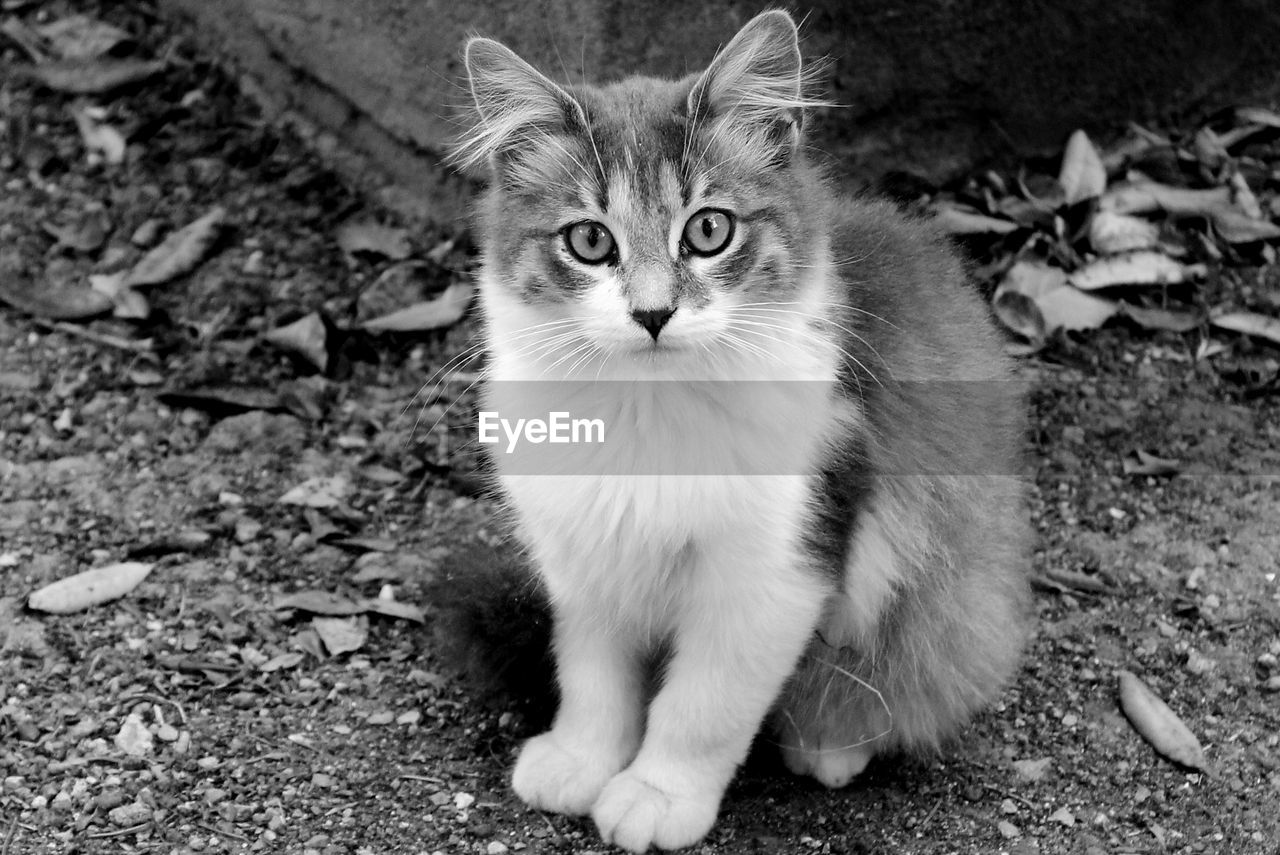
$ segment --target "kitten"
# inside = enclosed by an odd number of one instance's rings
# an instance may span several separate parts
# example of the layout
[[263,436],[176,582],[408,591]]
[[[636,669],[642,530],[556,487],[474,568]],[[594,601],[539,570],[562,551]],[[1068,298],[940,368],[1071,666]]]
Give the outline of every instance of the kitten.
[[986,311],[936,230],[881,203],[837,197],[805,155],[801,132],[807,99],[795,25],[787,13],[770,10],[751,20],[702,73],[676,82],[635,77],[604,87],[557,85],[496,41],[475,37],[465,47],[475,121],[454,152],[459,164],[488,178],[476,217],[482,255],[479,284],[490,362],[483,407],[505,418],[587,409],[606,426],[607,443],[539,444],[532,459],[494,446],[498,482],[552,604],[560,704],[551,729],[525,743],[514,768],[514,791],[535,809],[592,816],[605,840],[635,852],[692,845],[712,828],[723,793],[763,723],[769,723],[789,768],[835,788],[850,782],[876,753],[934,747],[998,692],[1014,670],[1027,627],[1027,520],[1017,476],[1023,404]]

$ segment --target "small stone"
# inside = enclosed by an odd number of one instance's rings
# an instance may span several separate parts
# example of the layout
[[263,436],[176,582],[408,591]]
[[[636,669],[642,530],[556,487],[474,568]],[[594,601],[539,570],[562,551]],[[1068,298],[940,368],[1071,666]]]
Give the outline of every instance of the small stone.
[[473,795],[466,793],[456,793],[453,798],[455,810],[464,810],[472,806],[476,800]]
[[1067,827],[1073,827],[1076,821],[1074,814],[1064,807],[1054,813],[1048,818],[1052,821],[1057,822]]
[[161,225],[159,221],[155,219],[148,219],[141,224],[133,233],[130,240],[134,245],[144,248],[150,247],[156,243]]
[[151,821],[153,814],[152,809],[145,805],[136,802],[115,807],[108,814],[109,821],[114,825],[121,827],[128,827]]
[[395,719],[394,714],[388,711],[372,713],[366,720],[369,725],[384,725],[389,724]]
[[228,795],[227,791],[214,787],[210,787],[204,791],[203,798],[206,803],[212,806],[224,801]]
[[1052,758],[1043,758],[1038,760],[1021,760],[1015,761],[1011,764],[1016,774],[1021,778],[1030,782],[1037,782],[1045,778]]
[[503,843],[495,840],[488,843],[486,850],[486,855],[505,855],[509,851],[509,847]]
[[70,794],[65,791],[61,791],[51,800],[51,806],[53,810],[61,812],[71,811],[74,807],[74,803]]
[[1189,651],[1187,661],[1185,665],[1185,670],[1189,673],[1197,676],[1202,675],[1212,670],[1217,665],[1214,661],[1202,655],[1193,649]]
[[1268,670],[1274,670],[1280,662],[1275,654],[1268,651],[1258,656],[1256,663],[1258,666]]
[[1280,675],[1273,675],[1266,680],[1263,685],[1263,689],[1268,692],[1280,692]]
[[1016,805],[1011,799],[1006,798],[1001,802],[1000,807],[1001,812],[1007,814],[1015,814],[1019,811]]
[[997,825],[999,831],[1005,839],[1013,839],[1020,836],[1020,830],[1013,824],[1006,820],[1000,820]]
[[242,272],[247,275],[258,275],[265,271],[264,254],[262,250],[254,250],[247,258],[242,268]]
[[1073,713],[1067,713],[1062,718],[1061,722],[1064,727],[1073,727],[1079,722],[1079,718]]
[[176,741],[179,737],[179,731],[169,723],[159,725],[156,729],[155,734],[156,738],[163,742],[172,743]]
[[418,723],[421,718],[421,712],[418,710],[411,710],[399,715],[396,719],[396,724],[407,725],[413,725]]
[[31,801],[29,806],[33,810],[37,810],[37,811],[45,809],[48,805],[48,799],[42,795],[36,795]]
[[110,811],[125,803],[125,796],[122,790],[113,787],[105,790],[94,799],[94,805],[97,810],[104,811]]

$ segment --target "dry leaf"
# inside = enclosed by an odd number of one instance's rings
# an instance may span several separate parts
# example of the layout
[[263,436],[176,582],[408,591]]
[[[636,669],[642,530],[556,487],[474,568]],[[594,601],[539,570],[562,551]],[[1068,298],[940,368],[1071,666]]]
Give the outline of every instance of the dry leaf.
[[1064,193],[1066,204],[1071,205],[1084,200],[1100,196],[1106,189],[1107,175],[1100,156],[1085,132],[1077,129],[1071,136],[1065,150],[1058,179]]
[[259,671],[266,673],[271,673],[282,670],[292,669],[301,663],[305,657],[304,653],[296,651],[292,651],[276,655],[259,666]]
[[315,617],[310,623],[331,657],[360,649],[366,643],[368,635],[367,619],[359,618]]
[[1211,318],[1211,324],[1217,328],[1244,333],[1266,339],[1276,344],[1280,344],[1280,319],[1256,313],[1243,311],[1224,314]]
[[1226,148],[1214,131],[1207,127],[1202,127],[1195,135],[1192,146],[1197,159],[1203,167],[1211,173],[1216,173],[1230,158]]
[[96,155],[109,165],[118,165],[124,162],[127,151],[127,142],[121,133],[113,127],[97,120],[88,106],[82,104],[71,107],[71,111],[86,148],[90,154],[90,162]]
[[35,28],[36,32],[49,43],[54,53],[63,59],[93,59],[108,53],[118,46],[131,42],[132,38],[126,31],[86,15],[76,14]]
[[1033,341],[1038,341],[1058,329],[1077,330],[1097,328],[1119,312],[1119,304],[1083,292],[1067,284],[1066,272],[1039,262],[1017,262],[1006,274],[993,297],[993,309],[1006,326]]
[[265,340],[273,345],[302,358],[322,374],[327,370],[329,359],[327,340],[327,327],[319,313],[313,312],[290,324],[272,330],[265,335]]
[[1177,460],[1161,458],[1139,449],[1134,452],[1134,457],[1126,457],[1122,463],[1124,473],[1130,475],[1170,475],[1179,473],[1183,467],[1182,462]]
[[58,320],[83,320],[103,315],[114,307],[112,299],[87,287],[79,286],[47,285],[38,289],[27,280],[0,274],[0,300],[34,316]]
[[305,590],[277,597],[272,604],[272,609],[281,610],[289,609],[330,616],[348,616],[362,613],[365,609],[362,605],[332,592],[316,590]]
[[192,270],[201,262],[219,234],[226,215],[225,209],[218,205],[203,216],[170,235],[159,245],[146,254],[127,275],[125,282],[129,287],[135,287],[161,284]]
[[1217,234],[1226,242],[1232,244],[1249,243],[1280,238],[1280,227],[1266,219],[1253,219],[1235,208],[1224,206],[1211,212],[1212,221]]
[[46,63],[25,69],[26,73],[53,90],[66,93],[90,95],[103,94],[150,79],[163,71],[166,64],[162,62],[133,60],[63,60]]
[[461,319],[471,301],[472,285],[466,282],[458,282],[450,286],[435,299],[419,303],[364,322],[363,327],[370,332],[403,332],[432,330],[451,326]]
[[1141,307],[1122,302],[1121,309],[1123,314],[1145,329],[1165,330],[1175,332],[1185,332],[1198,327],[1204,323],[1205,316],[1198,311],[1174,310],[1158,307]]
[[1229,182],[1233,195],[1233,202],[1244,214],[1252,219],[1259,220],[1263,219],[1264,215],[1260,205],[1247,180],[1241,172],[1236,171],[1231,174]]
[[1236,120],[1242,123],[1263,125],[1268,127],[1280,129],[1280,114],[1268,109],[1255,107],[1241,107],[1234,110]]
[[125,596],[146,578],[155,564],[132,562],[124,562],[90,570],[56,581],[32,593],[28,599],[28,607],[35,610],[56,614],[66,614],[78,611]]
[[341,505],[352,488],[348,479],[343,476],[333,476],[331,477],[312,477],[285,493],[278,501],[283,504],[290,504],[313,508],[332,508]]
[[943,230],[951,235],[1004,234],[1014,231],[1019,227],[1017,223],[988,216],[971,207],[948,200],[936,200],[930,206],[934,219]]
[[1089,291],[1123,285],[1161,285],[1182,282],[1189,278],[1206,275],[1207,269],[1202,265],[1184,265],[1159,252],[1144,250],[1098,259],[1068,276],[1068,282],[1078,288]]
[[1135,675],[1127,671],[1120,671],[1119,675],[1120,701],[1123,712],[1140,735],[1150,743],[1159,754],[1185,767],[1206,771],[1206,762],[1199,741],[1175,713]]
[[388,617],[408,620],[418,623],[425,623],[425,614],[420,607],[400,601],[379,597],[366,599],[361,602],[367,612],[373,612]]
[[399,261],[408,258],[412,252],[408,231],[404,229],[385,226],[372,221],[357,221],[340,226],[335,236],[340,248],[350,256],[362,252],[369,252]]
[[1231,197],[1230,189],[1226,187],[1203,189],[1178,188],[1145,179],[1114,186],[1101,197],[1099,204],[1100,209],[1122,214],[1143,213],[1162,211],[1178,216],[1210,215],[1216,210],[1229,206]]
[[1159,239],[1159,230],[1156,225],[1146,220],[1108,210],[1098,210],[1090,217],[1088,238],[1091,246],[1096,252],[1105,255],[1137,250],[1155,248]]

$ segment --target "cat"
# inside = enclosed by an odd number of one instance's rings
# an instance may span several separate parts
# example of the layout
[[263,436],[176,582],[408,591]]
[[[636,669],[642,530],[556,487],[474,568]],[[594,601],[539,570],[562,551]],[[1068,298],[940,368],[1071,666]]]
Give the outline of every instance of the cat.
[[551,604],[559,705],[550,729],[523,744],[511,776],[515,793],[534,809],[592,817],[603,839],[633,852],[693,845],[712,829],[725,789],[763,725],[778,740],[786,767],[835,788],[849,783],[876,754],[934,748],[995,696],[1013,674],[1029,627],[1029,523],[1020,471],[1024,401],[987,311],[938,231],[880,201],[840,197],[806,152],[802,124],[814,105],[793,19],[769,10],[746,23],[703,72],[675,81],[635,77],[604,86],[557,84],[493,39],[471,38],[464,54],[474,108],[452,155],[458,166],[486,181],[476,209],[479,299],[489,360],[482,408],[503,417],[589,410],[606,426],[606,443],[537,444],[538,456],[520,461],[506,442],[491,449],[497,484]]

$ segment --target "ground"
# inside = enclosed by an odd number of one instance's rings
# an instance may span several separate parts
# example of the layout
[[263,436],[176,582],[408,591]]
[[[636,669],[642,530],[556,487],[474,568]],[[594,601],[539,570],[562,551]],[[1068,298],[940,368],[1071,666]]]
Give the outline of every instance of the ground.
[[[457,228],[408,231],[409,246],[363,250],[336,236],[343,224],[398,221],[348,189],[308,144],[265,124],[224,73],[142,5],[105,4],[99,11],[169,63],[163,76],[96,99],[106,110],[91,120],[122,129],[129,145],[122,164],[89,158],[72,99],[11,71],[26,57],[0,37],[0,290],[15,301],[0,316],[0,855],[79,852],[565,853],[603,850],[589,823],[530,812],[508,790],[513,753],[541,715],[528,698],[478,687],[438,623],[442,593],[470,566],[509,555],[492,503],[477,487],[472,456],[458,447],[474,365],[460,358],[476,336],[472,318],[439,331],[370,334],[357,293],[403,279],[427,297],[467,277],[466,236]],[[1032,390],[1028,456],[1038,540],[1034,561],[1039,630],[1018,677],[998,702],[938,757],[879,761],[850,789],[832,793],[786,776],[764,739],[730,789],[720,820],[698,852],[1027,853],[1273,853],[1280,838],[1280,669],[1280,416],[1274,347],[1202,326],[1178,334],[1116,324],[1083,335],[1057,336],[1018,363]],[[133,269],[150,245],[221,205],[225,223],[189,271],[146,289],[147,319],[57,320],[85,299],[88,274]],[[1181,768],[1156,754],[1119,711],[1117,672],[1138,673],[1204,744],[1206,769]],[[28,595],[58,578],[131,560],[155,566],[128,596],[63,616],[26,608]],[[1274,312],[1280,301],[1280,272],[1261,252],[1214,265],[1212,301]],[[265,333],[317,311],[310,350],[268,343]],[[1125,471],[1136,450],[1182,461],[1173,475]],[[294,592],[329,592],[331,600],[281,601]],[[1198,358],[1211,337],[1226,347],[1214,359]]]

